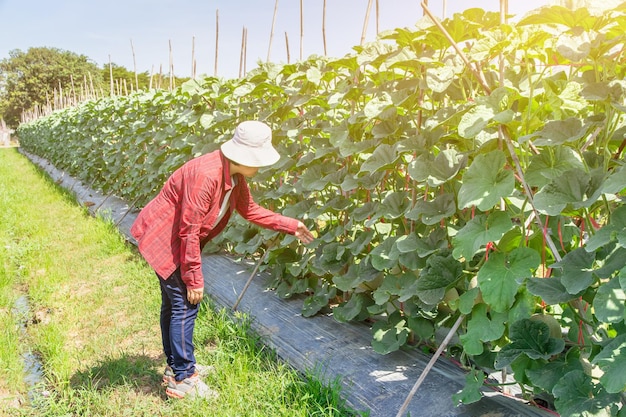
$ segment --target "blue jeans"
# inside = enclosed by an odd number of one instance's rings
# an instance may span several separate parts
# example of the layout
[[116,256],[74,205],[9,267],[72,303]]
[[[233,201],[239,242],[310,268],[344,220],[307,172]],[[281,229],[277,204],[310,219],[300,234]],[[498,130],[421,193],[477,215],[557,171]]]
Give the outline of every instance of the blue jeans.
[[196,361],[194,354],[193,333],[199,305],[193,305],[187,301],[187,289],[181,277],[179,268],[171,276],[166,279],[159,277],[162,299],[160,318],[160,323],[163,347],[167,362],[174,372],[176,381],[180,381],[194,374]]

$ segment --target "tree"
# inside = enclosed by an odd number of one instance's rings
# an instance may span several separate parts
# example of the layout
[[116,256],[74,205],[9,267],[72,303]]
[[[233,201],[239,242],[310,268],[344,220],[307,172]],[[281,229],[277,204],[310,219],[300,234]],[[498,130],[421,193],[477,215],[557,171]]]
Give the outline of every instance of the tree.
[[89,86],[93,85],[96,90],[106,89],[101,70],[86,56],[56,48],[34,47],[25,52],[18,49],[10,51],[9,57],[0,61],[0,115],[10,127],[15,127],[19,124],[21,113],[38,105],[45,105],[51,102],[55,92],[60,90],[77,94],[82,87],[84,80],[88,80]]

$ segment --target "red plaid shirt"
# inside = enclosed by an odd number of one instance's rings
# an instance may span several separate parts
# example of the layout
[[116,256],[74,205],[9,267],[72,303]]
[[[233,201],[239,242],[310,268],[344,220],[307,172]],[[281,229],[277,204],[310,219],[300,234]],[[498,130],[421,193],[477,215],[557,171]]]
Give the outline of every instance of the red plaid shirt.
[[[263,208],[253,201],[247,184],[243,175],[237,174],[236,186],[232,187],[228,161],[218,150],[189,161],[173,173],[157,196],[142,209],[130,231],[137,241],[139,250],[143,256],[160,277],[167,278],[180,266],[182,279],[189,289],[203,288],[204,282],[201,265],[201,251],[205,244],[224,229],[233,210],[237,210],[245,219],[265,228],[292,234],[296,232],[298,221]],[[219,223],[215,224],[225,193],[233,188],[226,213]]]

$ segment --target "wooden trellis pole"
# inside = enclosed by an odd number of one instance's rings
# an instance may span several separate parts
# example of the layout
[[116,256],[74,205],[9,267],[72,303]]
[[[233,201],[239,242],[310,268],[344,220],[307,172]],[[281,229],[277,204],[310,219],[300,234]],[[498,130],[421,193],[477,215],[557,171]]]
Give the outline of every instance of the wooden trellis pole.
[[362,32],[360,43],[361,47],[364,44],[366,36],[368,24],[369,19],[372,5],[372,0],[369,0],[367,8],[364,22]]
[[239,74],[239,78],[243,78],[245,74],[245,62],[246,48],[247,32],[247,28],[244,26],[242,30],[242,37],[241,46],[240,57]]
[[218,68],[218,53],[219,33],[219,11],[217,8],[216,13],[216,25],[215,46],[215,53],[214,72],[214,76],[217,76]]
[[271,50],[272,43],[274,34],[275,25],[277,13],[279,0],[276,0],[274,10],[272,22],[269,41],[267,57],[267,62],[270,62]]
[[196,69],[195,50],[195,36],[193,36],[192,39],[192,48],[191,55],[192,53],[191,62],[191,78],[194,79],[196,78]]
[[135,86],[136,90],[139,90],[138,78],[136,62],[136,59],[134,47],[132,39],[130,39],[131,49],[133,58],[133,62],[135,79]]
[[174,88],[174,67],[173,60],[172,43],[170,39],[169,41],[169,89],[171,92]]
[[114,85],[112,67],[111,57],[109,54],[109,64],[110,82],[110,95],[113,96],[114,94]]
[[323,1],[322,22],[322,35],[323,41],[324,55],[327,56],[327,52],[326,33],[326,0]]
[[303,44],[304,28],[303,7],[303,0],[300,0],[300,54],[299,58],[301,62],[303,59]]

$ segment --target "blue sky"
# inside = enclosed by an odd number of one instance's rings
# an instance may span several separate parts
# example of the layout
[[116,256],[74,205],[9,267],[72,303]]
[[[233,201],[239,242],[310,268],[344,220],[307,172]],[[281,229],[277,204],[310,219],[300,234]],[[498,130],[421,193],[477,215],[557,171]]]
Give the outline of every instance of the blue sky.
[[[137,70],[158,73],[160,66],[167,73],[170,60],[169,45],[171,41],[174,72],[180,76],[191,76],[192,46],[194,44],[197,73],[214,75],[216,39],[216,13],[219,12],[218,76],[230,78],[238,77],[243,27],[247,29],[247,70],[256,67],[257,61],[267,61],[271,28],[276,0],[110,0],[106,1],[84,0],[0,0],[0,59],[8,58],[11,50],[18,49],[25,51],[30,47],[54,47],[85,55],[100,66],[111,61],[132,71],[134,67],[131,40],[134,48]],[[352,47],[360,43],[367,8],[368,0],[327,0],[326,15],[326,32],[327,56],[340,57],[352,51]],[[288,38],[291,63],[300,58],[300,0],[279,0],[270,58],[272,62],[287,63],[285,32]],[[424,15],[419,0],[379,0],[379,30],[413,26]],[[323,0],[303,0],[304,14],[302,56],[323,55],[322,20]],[[446,17],[472,7],[478,7],[492,11],[499,11],[500,0],[446,0]],[[542,5],[553,4],[553,0],[509,0],[509,13],[519,16]],[[374,40],[376,35],[375,4],[373,0],[367,31],[366,41]],[[444,0],[428,0],[429,9],[441,19],[444,9]]]

